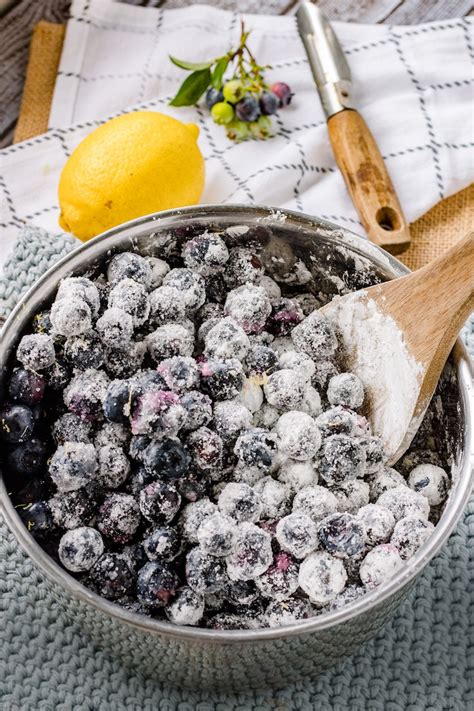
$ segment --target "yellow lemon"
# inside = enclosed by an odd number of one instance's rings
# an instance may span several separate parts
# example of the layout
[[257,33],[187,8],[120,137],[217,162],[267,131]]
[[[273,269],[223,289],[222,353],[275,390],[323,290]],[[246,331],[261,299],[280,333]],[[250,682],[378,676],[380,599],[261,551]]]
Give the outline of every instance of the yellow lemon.
[[64,166],[60,179],[58,192],[61,211],[59,222],[61,227],[85,241],[107,229],[127,221],[153,212],[198,203],[204,186],[204,161],[197,144],[199,129],[193,124],[186,124],[161,113],[144,111],[126,114],[109,121],[92,132],[76,148]]

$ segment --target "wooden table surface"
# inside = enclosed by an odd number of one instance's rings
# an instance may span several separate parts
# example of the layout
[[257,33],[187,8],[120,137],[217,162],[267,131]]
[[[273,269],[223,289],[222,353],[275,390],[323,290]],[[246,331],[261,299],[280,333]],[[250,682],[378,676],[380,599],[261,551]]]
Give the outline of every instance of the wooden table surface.
[[[28,50],[32,29],[37,22],[42,19],[52,22],[63,23],[67,20],[70,0],[0,0],[0,148],[11,143],[19,108],[28,56]],[[446,19],[473,14],[473,0],[319,0],[318,4],[330,19],[366,23],[410,24]],[[241,12],[252,12],[282,14],[294,12],[297,0],[207,0],[207,4],[227,9],[237,9]],[[181,7],[193,4],[185,0],[123,0],[135,5],[169,7]]]

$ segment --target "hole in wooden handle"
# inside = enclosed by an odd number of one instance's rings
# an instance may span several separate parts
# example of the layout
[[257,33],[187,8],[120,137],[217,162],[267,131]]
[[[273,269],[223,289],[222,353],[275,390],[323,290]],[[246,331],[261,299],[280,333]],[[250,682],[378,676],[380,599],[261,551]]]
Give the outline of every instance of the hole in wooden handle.
[[393,208],[386,206],[379,208],[376,214],[376,219],[377,223],[383,230],[388,231],[398,231],[401,227],[401,221],[397,212]]

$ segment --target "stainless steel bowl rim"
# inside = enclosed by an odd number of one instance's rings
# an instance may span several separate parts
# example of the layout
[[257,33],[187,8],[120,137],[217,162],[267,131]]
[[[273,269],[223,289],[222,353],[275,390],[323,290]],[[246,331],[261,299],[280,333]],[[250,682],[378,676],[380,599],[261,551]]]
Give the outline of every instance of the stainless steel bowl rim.
[[[47,555],[26,529],[15,509],[6,490],[3,479],[0,479],[0,510],[10,529],[24,550],[47,577],[67,592],[106,615],[140,630],[179,639],[219,644],[250,643],[273,639],[282,639],[333,627],[368,611],[394,594],[412,580],[439,551],[459,520],[468,500],[472,485],[471,477],[474,442],[473,422],[474,418],[472,376],[469,358],[462,343],[457,340],[455,356],[462,400],[466,414],[465,445],[464,461],[448,503],[449,517],[444,512],[432,535],[419,551],[405,564],[400,573],[382,586],[364,594],[361,598],[340,609],[282,627],[227,631],[175,625],[129,611],[97,595],[77,581]],[[238,204],[215,205],[209,204],[154,213],[113,228],[79,246],[56,263],[24,295],[5,323],[2,332],[1,358],[5,355],[4,336],[8,331],[24,325],[22,315],[26,303],[49,281],[58,281],[57,275],[70,262],[79,262],[63,275],[74,272],[81,264],[79,257],[106,241],[110,242],[110,249],[117,245],[113,240],[119,235],[123,238],[144,226],[160,225],[164,221],[182,217],[204,218],[234,215],[237,223],[239,216],[269,225],[289,220],[293,226],[325,232],[345,246],[376,263],[380,267],[400,275],[410,272],[401,262],[380,248],[354,233],[331,222],[299,212],[265,206],[250,206]]]

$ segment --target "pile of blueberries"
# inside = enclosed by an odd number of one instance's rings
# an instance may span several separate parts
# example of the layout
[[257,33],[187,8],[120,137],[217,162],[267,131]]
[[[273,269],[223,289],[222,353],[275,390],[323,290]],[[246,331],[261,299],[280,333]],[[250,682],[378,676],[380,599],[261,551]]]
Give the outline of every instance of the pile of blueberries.
[[446,498],[450,482],[435,453],[410,454],[402,473],[386,466],[382,445],[364,416],[364,386],[357,376],[343,370],[344,360],[333,325],[317,310],[321,302],[310,290],[311,273],[298,259],[285,274],[264,267],[260,244],[248,226],[236,226],[221,232],[200,229],[162,240],[159,258],[126,252],[110,257],[100,273],[63,279],[50,309],[38,313],[19,343],[0,414],[4,474],[16,508],[34,538],[72,575],[100,595],[132,611],[186,625],[228,630],[284,625],[343,606],[390,578],[433,532],[433,514]]

